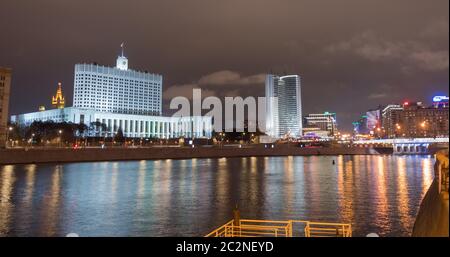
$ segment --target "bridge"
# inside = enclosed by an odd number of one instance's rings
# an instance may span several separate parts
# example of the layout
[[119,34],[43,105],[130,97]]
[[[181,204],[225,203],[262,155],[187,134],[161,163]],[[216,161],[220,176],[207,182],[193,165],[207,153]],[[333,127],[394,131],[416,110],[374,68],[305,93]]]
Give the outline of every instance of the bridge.
[[353,144],[368,147],[368,146],[388,147],[393,147],[393,154],[430,154],[432,149],[431,148],[441,149],[444,148],[448,148],[449,144],[449,137],[441,138],[410,138],[388,139],[383,139],[361,140],[353,141]]

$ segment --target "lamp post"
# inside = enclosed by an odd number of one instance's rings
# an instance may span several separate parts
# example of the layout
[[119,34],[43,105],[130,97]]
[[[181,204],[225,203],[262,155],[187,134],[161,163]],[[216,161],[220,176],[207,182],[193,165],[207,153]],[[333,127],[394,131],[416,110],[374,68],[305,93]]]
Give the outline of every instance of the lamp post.
[[8,148],[9,138],[9,134],[11,130],[12,132],[13,128],[14,127],[9,126],[6,132],[6,138],[5,147]]
[[60,140],[59,144],[60,142],[60,147],[62,147],[62,132],[64,131],[60,130],[58,131],[59,137],[59,142]]
[[[31,145],[32,146],[35,135],[35,133],[32,133],[32,136],[30,140],[29,141],[29,142]],[[44,146],[45,146],[45,145],[44,144]]]

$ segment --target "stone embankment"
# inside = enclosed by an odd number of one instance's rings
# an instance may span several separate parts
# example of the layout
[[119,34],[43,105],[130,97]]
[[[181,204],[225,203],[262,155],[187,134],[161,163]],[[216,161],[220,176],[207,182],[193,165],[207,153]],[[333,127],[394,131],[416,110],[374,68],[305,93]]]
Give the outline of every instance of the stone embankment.
[[250,147],[224,146],[220,147],[216,146],[199,146],[194,148],[188,147],[161,147],[125,148],[81,148],[77,149],[61,148],[46,148],[48,149],[36,148],[4,149],[0,150],[0,164],[40,163],[80,162],[99,161],[140,160],[165,159],[213,158],[230,157],[275,156],[296,156],[319,155],[359,155],[380,154],[372,148],[354,147],[307,148],[283,145],[278,145],[273,148],[259,145]]
[[441,151],[436,154],[436,162],[434,167],[435,175],[434,179],[431,185],[423,199],[413,228],[412,236],[417,237],[449,237],[449,165],[448,150],[446,151]]

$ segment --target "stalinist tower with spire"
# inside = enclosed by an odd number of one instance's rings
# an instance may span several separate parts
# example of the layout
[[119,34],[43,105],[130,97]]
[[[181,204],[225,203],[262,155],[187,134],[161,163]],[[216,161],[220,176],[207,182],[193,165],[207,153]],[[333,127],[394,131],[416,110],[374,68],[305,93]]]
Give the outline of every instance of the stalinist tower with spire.
[[60,109],[64,108],[65,106],[65,101],[64,97],[62,93],[62,85],[59,81],[58,86],[58,88],[55,96],[52,97],[52,103],[53,107]]

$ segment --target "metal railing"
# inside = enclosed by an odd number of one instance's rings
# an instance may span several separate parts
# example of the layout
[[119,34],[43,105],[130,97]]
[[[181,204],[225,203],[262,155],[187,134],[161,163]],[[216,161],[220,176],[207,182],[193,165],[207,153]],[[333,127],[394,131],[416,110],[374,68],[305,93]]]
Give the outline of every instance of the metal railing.
[[[236,225],[233,219],[220,227],[209,233],[206,237],[294,237],[351,237],[352,233],[351,224],[337,223],[314,222],[299,220],[275,221],[277,220],[262,220],[240,219]],[[299,226],[303,229],[293,230]]]

